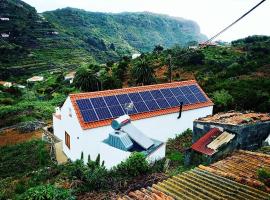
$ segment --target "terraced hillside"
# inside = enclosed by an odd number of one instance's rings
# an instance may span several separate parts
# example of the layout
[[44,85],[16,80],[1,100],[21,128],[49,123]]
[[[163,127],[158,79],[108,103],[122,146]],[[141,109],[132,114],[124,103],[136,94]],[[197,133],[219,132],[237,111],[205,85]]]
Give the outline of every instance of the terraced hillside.
[[200,168],[224,177],[234,180],[241,183],[244,183],[253,187],[255,187],[263,189],[270,192],[270,188],[266,186],[261,181],[260,182],[258,177],[257,172],[260,168],[270,169],[270,155],[240,150],[233,154],[233,155],[213,164],[208,167],[203,166],[199,166]]
[[[144,200],[142,199],[155,200],[159,199],[162,200],[170,199],[189,200],[222,200],[220,199],[229,200],[265,200],[270,198],[270,194],[243,184],[231,180],[207,171],[197,168],[173,177],[169,179],[154,185],[150,188],[146,190],[144,189],[130,193],[128,196],[124,196],[121,200]],[[159,191],[163,193],[155,192]]]
[[[18,76],[55,69],[77,68],[79,64],[90,63],[105,63],[112,60],[117,60],[123,56],[138,52],[152,51],[155,45],[161,44],[165,47],[170,47],[176,44],[185,45],[190,41],[201,41],[207,38],[201,34],[199,26],[194,21],[162,15],[149,13],[128,13],[114,14],[89,12],[82,10],[70,8],[59,9],[38,14],[35,8],[20,0],[0,0],[0,53],[1,57],[0,62],[0,79],[7,79],[13,76]],[[8,20],[2,20],[3,17]]]
[[0,21],[0,33],[8,34],[8,37],[0,37],[0,52],[1,56],[0,63],[0,78],[4,79],[12,76],[25,75],[34,73],[51,69],[65,67],[63,68],[77,67],[79,63],[93,61],[94,59],[90,53],[82,47],[83,43],[74,36],[65,34],[64,32],[58,30],[53,24],[48,22],[41,14],[38,14],[34,8],[20,0],[0,0],[0,16],[10,19],[6,21]]

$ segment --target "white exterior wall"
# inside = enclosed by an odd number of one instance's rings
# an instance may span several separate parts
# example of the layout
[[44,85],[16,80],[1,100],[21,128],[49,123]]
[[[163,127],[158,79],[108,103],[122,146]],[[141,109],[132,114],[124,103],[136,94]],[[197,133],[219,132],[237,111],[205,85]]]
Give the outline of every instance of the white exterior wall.
[[147,156],[147,161],[151,163],[152,162],[157,161],[155,160],[159,160],[165,157],[166,149],[166,143],[163,143],[165,144],[161,144],[163,145],[161,146],[153,152]]
[[208,106],[210,107],[205,107],[192,110],[184,111],[183,111],[180,119],[177,119],[179,113],[174,113],[166,115],[157,116],[155,117],[138,120],[132,122],[133,124],[149,137],[155,139],[165,142],[170,138],[175,138],[176,134],[180,134],[184,131],[189,128],[192,130],[193,128],[193,121],[196,119],[207,116],[208,115],[212,115],[213,107],[214,106]]
[[[123,151],[110,146],[104,143],[103,142],[113,130],[110,125],[92,129],[83,130],[80,125],[69,97],[68,97],[61,110],[61,120],[54,116],[53,119],[54,134],[63,141],[63,152],[73,161],[81,157],[81,153],[83,151],[85,163],[90,154],[91,160],[95,160],[98,154],[100,154],[101,160],[105,160],[105,165],[108,169],[116,165],[130,156],[130,152]],[[149,137],[155,139],[165,142],[170,138],[172,138],[181,133],[188,128],[192,129],[194,120],[198,118],[213,114],[212,113],[213,106],[211,106],[193,110],[183,111],[181,119],[177,119],[178,113],[169,114],[155,117],[132,121],[134,125]],[[152,161],[165,156],[165,144],[151,154],[148,158],[149,162],[151,159]],[[65,144],[65,130],[70,136],[70,150]],[[68,116],[71,108],[72,117]]]

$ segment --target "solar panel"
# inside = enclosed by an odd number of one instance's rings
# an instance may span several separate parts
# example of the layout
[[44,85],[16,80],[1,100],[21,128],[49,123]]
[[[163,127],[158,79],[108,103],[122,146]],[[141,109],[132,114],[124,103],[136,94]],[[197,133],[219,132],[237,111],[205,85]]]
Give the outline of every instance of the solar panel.
[[127,103],[130,103],[131,101],[127,94],[123,94],[119,95],[116,95],[116,97],[120,103],[121,104],[123,105]]
[[201,93],[200,89],[195,85],[191,85],[189,86],[188,86],[190,90],[194,93]]
[[166,108],[170,107],[170,106],[166,100],[164,99],[156,99],[156,101],[160,108],[164,108],[162,109]]
[[112,106],[108,107],[113,117],[118,117],[124,115],[125,113],[123,109],[120,105],[115,105],[117,106]]
[[186,97],[191,104],[197,103],[198,101],[196,98],[193,94],[188,94],[190,95],[186,95]]
[[171,98],[166,98],[167,101],[171,107],[175,107],[180,105],[180,104],[175,97],[169,97]]
[[112,116],[108,108],[106,107],[102,108],[96,108],[95,110],[99,119],[99,120],[103,120],[112,118]]
[[81,111],[82,116],[84,121],[87,122],[91,122],[98,121],[98,118],[94,110],[92,109],[90,110]]
[[154,98],[155,99],[159,99],[164,98],[161,92],[159,91],[161,90],[154,90],[150,91],[150,92]]
[[98,108],[106,107],[106,104],[103,98],[104,97],[98,97],[96,98],[91,98],[90,101],[91,101],[93,106],[95,109]]
[[139,92],[139,93],[144,101],[153,100],[153,98],[150,92],[148,91],[144,91],[146,92]]
[[189,103],[188,99],[183,95],[179,96],[177,96],[176,99],[177,99],[179,103],[183,102],[183,105],[188,105]]
[[145,103],[149,109],[150,111],[154,111],[160,109],[156,101],[155,100],[151,100],[149,101],[145,101]]
[[185,96],[186,95],[187,95],[191,93],[191,92],[188,87],[189,86],[184,86],[179,88]]
[[160,90],[163,95],[165,98],[168,97],[173,97],[174,96],[170,89],[162,89]]
[[128,95],[132,102],[142,102],[143,100],[139,94],[140,93],[129,93]]
[[201,102],[206,102],[207,100],[207,99],[202,93],[198,93],[195,95],[197,99]]
[[135,102],[134,105],[135,106],[137,111],[140,113],[141,112],[145,112],[149,111],[149,110],[144,102]]
[[89,99],[78,99],[80,100],[76,100],[76,102],[80,110],[84,110],[93,109],[93,107]]
[[171,92],[175,95],[174,96],[184,95],[183,94],[179,88],[177,87],[173,88],[170,88]]
[[106,103],[108,106],[119,105],[119,103],[116,97],[114,96],[105,96],[104,99]]
[[[93,122],[118,117],[125,114],[129,114],[129,115],[168,108],[177,107],[183,102],[184,105],[206,102],[208,99],[196,84],[193,85],[155,90],[116,95],[101,97],[97,97],[86,99],[82,99],[76,100],[76,102],[82,115],[84,122]],[[133,101],[133,106],[129,104]]]

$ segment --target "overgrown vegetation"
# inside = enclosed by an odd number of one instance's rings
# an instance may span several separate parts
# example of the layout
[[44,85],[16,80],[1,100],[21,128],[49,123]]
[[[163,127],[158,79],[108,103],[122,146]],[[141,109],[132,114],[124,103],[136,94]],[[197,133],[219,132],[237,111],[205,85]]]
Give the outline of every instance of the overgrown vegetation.
[[12,176],[13,177],[19,176],[26,173],[31,172],[40,168],[46,166],[50,165],[51,161],[47,150],[46,144],[44,142],[37,140],[33,140],[35,141],[32,141],[16,145],[8,146],[0,148],[0,178],[4,178]]
[[264,183],[267,187],[270,187],[270,173],[269,169],[264,168],[260,168],[257,172],[259,180]]
[[19,195],[18,199],[23,200],[42,200],[40,199],[49,200],[75,200],[75,197],[71,195],[70,191],[66,190],[67,189],[56,188],[55,186],[51,185],[40,185],[42,186],[38,186],[31,188],[24,193],[20,196]]
[[[44,142],[36,140],[16,145],[0,148],[0,178],[0,199],[29,199],[34,200],[39,197],[45,199],[72,199],[76,196],[82,198],[84,196],[91,196],[92,192],[102,193],[106,194],[113,193],[116,195],[121,194],[138,189],[142,187],[147,187],[157,182],[165,179],[169,176],[190,169],[183,167],[183,150],[191,140],[190,134],[192,134],[189,129],[182,134],[177,135],[175,139],[170,139],[167,144],[168,149],[166,157],[170,162],[165,159],[151,163],[147,162],[144,154],[136,152],[132,153],[130,157],[116,166],[109,170],[104,167],[104,162],[101,160],[99,154],[93,161],[89,155],[87,164],[83,164],[83,153],[80,159],[74,162],[70,162],[63,165],[56,165],[51,162],[48,154],[49,150]],[[179,153],[179,148],[182,149]]]

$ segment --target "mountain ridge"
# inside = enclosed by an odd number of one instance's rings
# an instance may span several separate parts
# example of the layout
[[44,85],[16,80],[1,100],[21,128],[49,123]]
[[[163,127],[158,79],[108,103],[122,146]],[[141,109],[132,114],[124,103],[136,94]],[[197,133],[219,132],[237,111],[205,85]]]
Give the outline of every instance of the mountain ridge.
[[192,41],[201,41],[206,38],[200,31],[198,24],[190,20],[179,18],[177,19],[167,15],[148,12],[143,12],[133,13],[129,12],[115,13],[92,12],[74,8],[66,8],[38,13],[34,7],[20,0],[2,0],[0,3],[0,16],[10,18],[10,21],[0,21],[0,33],[7,33],[10,35],[6,38],[0,36],[0,52],[2,56],[0,63],[0,79],[6,79],[13,76],[34,74],[46,70],[56,70],[59,68],[74,69],[84,63],[105,63],[112,60],[116,61],[124,56],[139,52],[151,52],[156,45],[161,45],[167,48],[177,45],[183,46]]

